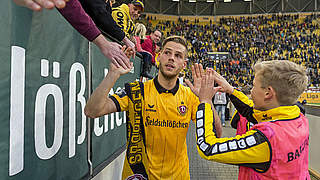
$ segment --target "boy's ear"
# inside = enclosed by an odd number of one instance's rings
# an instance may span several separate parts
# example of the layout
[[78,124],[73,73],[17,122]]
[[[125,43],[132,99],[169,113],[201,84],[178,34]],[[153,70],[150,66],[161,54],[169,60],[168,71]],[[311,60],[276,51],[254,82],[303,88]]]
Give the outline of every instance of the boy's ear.
[[270,86],[268,86],[265,90],[265,98],[266,100],[270,100],[274,97],[275,97],[276,94],[274,89]]

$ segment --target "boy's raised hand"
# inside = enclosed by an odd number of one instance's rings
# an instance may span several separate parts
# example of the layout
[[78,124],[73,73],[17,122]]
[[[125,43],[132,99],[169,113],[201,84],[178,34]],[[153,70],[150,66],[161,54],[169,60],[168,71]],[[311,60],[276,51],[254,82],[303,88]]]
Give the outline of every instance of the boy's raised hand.
[[205,74],[203,68],[202,64],[197,64],[196,62],[193,66],[192,64],[191,71],[192,69],[193,85],[187,78],[185,81],[186,83],[190,88],[195,95],[199,97],[199,94],[201,86],[201,80],[203,75]]
[[210,68],[207,68],[205,75],[202,76],[201,81],[201,86],[199,92],[199,99],[201,103],[209,103],[211,104],[213,96],[217,93],[216,92],[220,90],[222,88],[220,87],[214,87],[215,82],[214,79],[215,79],[214,74],[214,70]]
[[225,92],[229,94],[232,94],[234,89],[227,81],[227,80],[218,73],[217,72],[213,70],[214,80],[220,87],[220,90],[219,91]]

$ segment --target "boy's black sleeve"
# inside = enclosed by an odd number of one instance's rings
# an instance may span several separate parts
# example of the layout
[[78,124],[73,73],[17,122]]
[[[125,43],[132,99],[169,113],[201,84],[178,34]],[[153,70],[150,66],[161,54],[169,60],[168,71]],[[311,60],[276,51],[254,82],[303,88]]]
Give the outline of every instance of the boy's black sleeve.
[[231,120],[231,124],[230,122],[232,128],[237,129],[237,125],[240,119],[239,113],[236,111]]
[[84,9],[92,19],[100,30],[107,33],[118,40],[121,41],[125,38],[125,34],[116,23],[113,19],[112,14],[111,16],[112,10],[109,3],[107,1],[107,3],[103,0],[79,0],[81,4]]
[[271,146],[269,141],[266,137],[260,130],[256,129],[251,130],[242,135],[238,135],[234,137],[217,138],[214,132],[214,114],[211,105],[207,103],[202,103],[198,105],[198,110],[196,114],[196,143],[199,155],[203,158],[207,160],[230,164],[243,166],[252,168],[261,172],[265,172],[269,169],[271,161]]
[[256,124],[259,122],[254,118],[253,113],[253,107],[251,106],[249,101],[250,101],[248,97],[241,92],[236,90],[234,90],[234,92],[230,95],[230,99],[233,104],[240,114],[248,120],[248,121],[254,123],[252,124]]

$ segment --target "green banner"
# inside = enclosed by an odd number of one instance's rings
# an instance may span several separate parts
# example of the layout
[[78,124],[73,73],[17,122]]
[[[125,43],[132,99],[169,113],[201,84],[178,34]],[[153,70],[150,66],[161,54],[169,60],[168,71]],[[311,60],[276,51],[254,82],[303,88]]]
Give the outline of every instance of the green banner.
[[[86,138],[86,119],[82,110],[86,102],[86,86],[87,80],[86,75],[88,42],[84,39],[54,10],[35,13],[24,8],[16,6],[12,3],[1,7],[1,13],[10,11],[8,17],[1,26],[10,33],[2,33],[1,38],[7,45],[1,45],[1,59],[6,60],[2,62],[1,71],[8,75],[1,80],[1,96],[5,97],[1,101],[2,118],[1,143],[1,179],[48,179],[79,179],[88,173]],[[6,26],[3,24],[11,24]]]
[[[89,176],[89,164],[87,160],[88,149],[87,144],[88,140],[87,133],[87,119],[83,111],[89,93],[88,85],[92,83],[95,87],[103,79],[107,66],[107,60],[94,45],[92,49],[93,73],[93,81],[88,78],[89,66],[89,42],[72,28],[62,16],[55,10],[44,10],[40,12],[33,12],[25,8],[16,6],[12,1],[0,1],[0,58],[2,63],[0,67],[0,99],[1,126],[0,135],[1,140],[0,147],[0,179],[81,179]],[[103,125],[103,132],[99,135],[99,130],[92,130],[93,145],[92,146],[94,166],[107,160],[117,150],[125,144],[125,120],[122,113],[109,115],[108,127],[103,117],[97,120],[99,127]],[[118,87],[123,87],[124,82],[133,80],[139,73],[135,71],[121,79],[113,90],[117,91]],[[140,66],[139,58],[135,63],[138,70]],[[92,128],[96,122],[92,120]]]

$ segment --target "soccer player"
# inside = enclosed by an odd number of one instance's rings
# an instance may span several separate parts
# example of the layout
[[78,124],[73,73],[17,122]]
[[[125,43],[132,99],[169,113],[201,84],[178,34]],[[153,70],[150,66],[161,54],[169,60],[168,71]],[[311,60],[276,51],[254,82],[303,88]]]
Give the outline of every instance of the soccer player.
[[[301,113],[299,107],[294,105],[298,98],[303,92],[307,86],[308,79],[304,68],[292,62],[284,61],[266,61],[258,63],[254,66],[255,74],[251,95],[253,102],[253,107],[249,106],[248,101],[248,97],[236,90],[221,76],[213,70],[209,70],[206,75],[202,80],[199,96],[200,103],[197,113],[196,128],[197,146],[200,156],[205,159],[229,164],[240,165],[238,180],[254,180],[273,179],[282,180],[292,179],[303,180],[310,179],[308,168],[309,127],[307,118]],[[214,88],[214,81],[220,85],[220,90],[230,94],[230,99],[241,115],[249,119],[255,119],[258,123],[243,135],[229,138],[216,138],[215,134],[212,130],[214,129],[212,119],[213,114],[209,103],[219,88]]]
[[[121,67],[117,68],[111,63],[107,75],[90,97],[84,111],[88,117],[94,118],[118,111],[128,111],[128,116],[127,122],[128,138],[126,156],[122,175],[122,179],[146,178],[151,179],[190,179],[189,170],[189,163],[187,153],[186,137],[190,120],[195,120],[197,108],[199,101],[196,95],[192,92],[190,88],[180,85],[178,80],[178,76],[181,70],[186,66],[187,46],[185,39],[179,36],[171,36],[164,40],[162,49],[159,55],[159,72],[157,77],[144,83],[134,82],[125,85],[125,91],[119,93],[108,97],[108,93],[120,76],[130,71]],[[193,89],[195,93],[199,93],[200,85],[199,78],[195,78]],[[218,137],[221,135],[221,125],[218,116],[215,120]],[[199,68],[194,70],[199,77],[203,72],[199,72]]]

